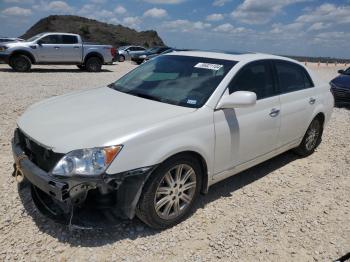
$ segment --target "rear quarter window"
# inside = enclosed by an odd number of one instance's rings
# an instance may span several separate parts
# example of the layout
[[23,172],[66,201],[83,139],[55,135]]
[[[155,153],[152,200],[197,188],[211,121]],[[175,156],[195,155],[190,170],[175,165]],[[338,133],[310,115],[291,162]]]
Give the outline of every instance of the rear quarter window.
[[292,63],[293,62],[276,61],[275,63],[276,71],[279,83],[281,93],[287,93],[302,90],[308,88],[310,88],[314,86],[312,81],[309,75],[305,69],[299,65]]

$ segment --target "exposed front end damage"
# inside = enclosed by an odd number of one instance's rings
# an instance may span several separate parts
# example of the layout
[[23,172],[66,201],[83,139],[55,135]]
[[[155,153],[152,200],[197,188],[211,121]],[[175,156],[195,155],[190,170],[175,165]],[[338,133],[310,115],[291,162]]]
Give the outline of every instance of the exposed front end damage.
[[[19,182],[24,179],[30,182],[32,189],[32,197],[35,204],[40,211],[52,219],[61,221],[70,222],[75,209],[84,210],[82,209],[108,210],[112,212],[113,216],[132,219],[135,215],[135,210],[145,182],[156,166],[141,168],[113,175],[103,174],[97,177],[80,176],[64,177],[58,177],[51,174],[41,163],[45,157],[50,156],[58,158],[58,156],[52,156],[53,153],[48,150],[40,150],[33,145],[34,141],[23,140],[21,132],[17,128],[12,143],[12,148],[15,161],[15,170],[13,174]],[[44,158],[41,160],[39,154],[42,154]],[[46,161],[50,162],[51,158]]]

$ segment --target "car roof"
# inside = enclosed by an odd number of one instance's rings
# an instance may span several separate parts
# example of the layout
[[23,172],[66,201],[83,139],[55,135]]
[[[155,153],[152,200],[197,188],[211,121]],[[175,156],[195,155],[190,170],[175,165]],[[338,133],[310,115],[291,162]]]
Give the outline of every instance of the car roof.
[[71,33],[61,32],[44,32],[36,35],[45,35],[58,34],[67,35],[71,35],[78,36],[78,34]]
[[249,62],[257,60],[271,59],[275,59],[288,61],[300,64],[298,61],[285,57],[275,55],[260,53],[233,53],[209,51],[181,51],[177,52],[173,52],[166,55],[187,56],[202,57],[206,58],[210,58],[228,60],[239,62],[241,61],[244,62]]

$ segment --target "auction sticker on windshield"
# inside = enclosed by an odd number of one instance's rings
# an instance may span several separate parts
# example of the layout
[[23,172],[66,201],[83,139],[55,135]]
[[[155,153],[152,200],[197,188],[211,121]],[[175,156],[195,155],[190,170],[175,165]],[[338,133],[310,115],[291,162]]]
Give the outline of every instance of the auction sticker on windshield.
[[217,71],[223,67],[223,65],[216,64],[206,63],[199,63],[197,64],[193,67],[198,68],[213,70]]

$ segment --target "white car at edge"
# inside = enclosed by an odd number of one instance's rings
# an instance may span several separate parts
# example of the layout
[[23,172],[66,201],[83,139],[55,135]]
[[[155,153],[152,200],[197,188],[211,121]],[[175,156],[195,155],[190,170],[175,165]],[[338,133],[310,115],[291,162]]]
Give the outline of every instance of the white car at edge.
[[108,86],[51,98],[31,106],[19,119],[12,144],[16,167],[15,174],[17,178],[25,177],[32,186],[32,197],[39,209],[54,218],[68,217],[72,210],[94,205],[96,209],[107,206],[111,212],[131,219],[136,215],[151,227],[162,228],[174,225],[190,214],[199,193],[206,193],[211,185],[291,149],[303,157],[311,154],[320,143],[324,126],[330,119],[333,107],[333,97],[328,83],[323,83],[301,64],[288,58],[262,54],[226,54],[210,52],[186,51],[167,54],[148,61]]

